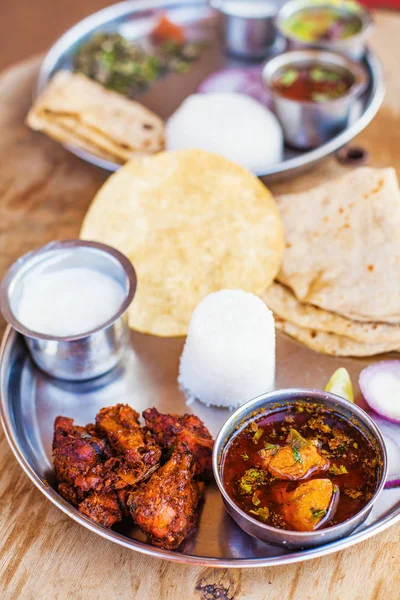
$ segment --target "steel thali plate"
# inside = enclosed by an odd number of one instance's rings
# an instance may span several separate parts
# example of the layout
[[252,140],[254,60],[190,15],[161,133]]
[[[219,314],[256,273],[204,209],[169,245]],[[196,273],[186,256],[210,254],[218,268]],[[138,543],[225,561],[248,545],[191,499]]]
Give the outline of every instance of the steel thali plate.
[[[208,43],[199,60],[195,62],[189,73],[182,75],[172,73],[160,78],[146,93],[140,95],[137,99],[165,119],[169,117],[187,96],[197,92],[202,81],[210,74],[222,68],[257,64],[230,59],[225,53],[221,43],[216,15],[205,0],[135,0],[113,5],[94,14],[80,22],[64,34],[49,51],[42,65],[37,86],[37,93],[41,92],[55,72],[61,69],[71,69],[77,48],[96,32],[103,31],[111,33],[117,32],[133,41],[137,40],[151,32],[161,11],[165,12],[174,22],[183,24],[198,38],[206,40]],[[283,161],[267,167],[257,174],[266,181],[285,179],[310,168],[348,143],[369,124],[382,104],[385,89],[382,65],[373,52],[368,51],[364,60],[364,64],[370,75],[370,85],[360,101],[355,104],[350,126],[326,143],[311,151],[301,152],[285,148]],[[74,146],[66,146],[70,151],[86,161],[110,171],[117,170],[120,166]],[[279,41],[273,53],[282,52],[282,45]]]
[[[140,412],[149,406],[155,406],[162,412],[193,412],[203,420],[214,436],[230,414],[227,409],[207,407],[198,402],[188,406],[177,384],[178,363],[183,344],[183,338],[169,339],[152,337],[133,332],[131,346],[120,365],[109,374],[92,381],[77,383],[65,382],[48,377],[33,365],[21,335],[8,327],[4,337],[1,354],[0,379],[1,410],[3,425],[12,450],[25,472],[46,497],[71,518],[92,531],[109,540],[142,553],[177,562],[220,567],[258,567],[292,563],[327,555],[360,542],[382,531],[400,519],[400,489],[386,490],[382,493],[367,521],[349,537],[318,548],[292,552],[259,541],[242,532],[224,509],[222,498],[213,483],[206,486],[205,499],[197,530],[188,537],[177,551],[162,550],[148,544],[140,531],[128,520],[111,531],[92,522],[63,499],[54,488],[51,449],[54,419],[58,414],[74,418],[79,426],[91,422],[100,408],[121,402],[128,403]],[[277,388],[290,387],[322,388],[337,366],[346,366],[356,383],[360,371],[369,361],[350,359],[338,359],[314,353],[282,334],[277,335]]]

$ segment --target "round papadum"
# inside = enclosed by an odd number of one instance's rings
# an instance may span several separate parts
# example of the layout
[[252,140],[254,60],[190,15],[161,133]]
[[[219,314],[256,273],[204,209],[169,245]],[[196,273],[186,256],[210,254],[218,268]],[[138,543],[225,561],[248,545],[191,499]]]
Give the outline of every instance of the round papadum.
[[400,326],[383,323],[354,321],[342,316],[308,304],[300,303],[292,292],[287,287],[275,282],[261,295],[262,299],[275,314],[292,324],[302,328],[307,328],[323,332],[334,333],[367,344],[396,343],[400,348]]
[[372,344],[363,343],[350,338],[332,333],[324,332],[309,328],[303,328],[278,317],[275,320],[276,328],[282,331],[316,352],[337,356],[346,356],[361,357],[372,356],[388,352],[400,350],[400,342],[391,342]]
[[129,311],[130,326],[139,331],[161,336],[185,335],[193,310],[207,294],[225,288],[235,288],[259,294],[272,282],[280,267],[283,250],[283,229],[277,204],[268,189],[251,173],[222,157],[202,151],[189,150],[161,153],[155,156],[134,159],[109,178],[96,196],[85,218],[81,232],[81,238],[107,243],[121,251],[132,261],[138,275],[138,290]]

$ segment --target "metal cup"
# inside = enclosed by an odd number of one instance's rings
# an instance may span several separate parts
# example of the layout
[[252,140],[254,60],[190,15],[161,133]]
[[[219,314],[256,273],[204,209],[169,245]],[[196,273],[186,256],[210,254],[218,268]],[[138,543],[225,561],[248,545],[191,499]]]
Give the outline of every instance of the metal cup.
[[[232,414],[220,431],[215,442],[213,452],[213,471],[216,482],[222,495],[226,510],[241,528],[247,533],[267,543],[282,546],[288,549],[299,549],[323,545],[347,536],[365,521],[370,513],[376,500],[384,487],[387,475],[387,455],[385,445],[380,431],[367,413],[357,406],[338,396],[322,391],[296,388],[292,389],[277,390],[260,396],[246,403]],[[377,487],[373,496],[365,506],[352,517],[337,525],[309,532],[291,531],[280,529],[264,524],[250,516],[237,506],[225,489],[222,476],[224,452],[230,441],[237,431],[259,417],[268,413],[271,407],[285,407],[302,400],[317,405],[321,405],[342,415],[356,425],[374,445],[381,460],[381,466]]]
[[[350,8],[350,2],[336,2],[327,0],[316,3],[315,0],[290,0],[279,10],[276,20],[276,26],[281,35],[287,40],[289,49],[302,49],[311,47],[316,49],[339,52],[355,60],[359,60],[364,56],[367,42],[374,30],[374,24],[370,13],[359,4],[355,9]],[[333,8],[343,13],[343,15],[353,15],[360,20],[361,27],[359,32],[347,38],[327,40],[321,40],[310,42],[303,41],[292,34],[288,33],[285,27],[285,22],[295,13],[308,9],[314,9],[317,8]]]
[[[310,49],[306,50],[290,51],[271,59],[265,66],[263,73],[263,80],[272,97],[273,109],[282,126],[285,140],[288,145],[297,149],[307,150],[320,146],[347,128],[359,115],[360,106],[357,100],[367,88],[369,81],[369,77],[364,67],[348,58],[336,53]],[[346,94],[336,99],[325,102],[302,101],[286,98],[274,90],[273,83],[274,77],[278,71],[284,67],[297,64],[302,66],[319,64],[336,68],[344,72],[348,72],[354,77],[354,82]]]
[[276,39],[275,17],[281,2],[272,0],[255,0],[251,1],[243,0],[210,0],[210,5],[220,13],[226,49],[230,54],[241,58],[258,59],[265,58],[274,44]]
[[[118,251],[104,244],[75,240],[53,242],[20,258],[9,270],[3,280],[0,290],[0,306],[3,316],[10,325],[24,336],[32,357],[38,367],[53,377],[73,381],[87,380],[104,374],[112,369],[119,361],[129,343],[130,336],[127,315],[127,310],[134,296],[137,284],[135,271],[129,260]],[[39,333],[31,330],[18,320],[16,310],[22,291],[24,278],[36,269],[46,269],[47,265],[53,268],[87,267],[103,273],[109,276],[120,284],[125,293],[124,299],[116,314],[106,322],[91,330],[78,335],[60,337]]]

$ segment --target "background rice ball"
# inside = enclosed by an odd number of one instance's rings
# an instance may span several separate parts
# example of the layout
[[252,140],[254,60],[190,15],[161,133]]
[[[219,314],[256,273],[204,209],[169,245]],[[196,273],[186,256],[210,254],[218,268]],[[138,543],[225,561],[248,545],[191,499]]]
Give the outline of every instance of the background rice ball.
[[246,168],[256,174],[260,174],[266,166],[280,162],[283,155],[283,136],[281,127],[275,115],[259,102],[243,94],[237,93],[208,93],[189,96],[171,117],[166,126],[166,144],[168,150],[199,149],[216,153]]
[[193,313],[186,342],[180,360],[179,383],[189,398],[196,398],[208,405],[234,407],[274,388],[275,376],[275,331],[273,314],[256,295],[239,290],[222,290],[210,294],[203,299]]

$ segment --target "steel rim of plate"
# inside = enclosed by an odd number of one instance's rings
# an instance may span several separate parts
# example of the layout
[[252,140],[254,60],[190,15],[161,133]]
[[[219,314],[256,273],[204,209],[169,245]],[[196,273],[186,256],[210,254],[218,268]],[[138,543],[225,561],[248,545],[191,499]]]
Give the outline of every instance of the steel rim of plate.
[[226,559],[186,554],[171,551],[163,550],[96,525],[61,497],[39,474],[29,463],[28,459],[18,446],[14,429],[10,417],[7,401],[7,384],[6,357],[19,335],[11,326],[7,326],[0,349],[0,416],[6,438],[14,455],[26,474],[47,499],[72,519],[89,530],[112,542],[147,555],[179,563],[192,564],[211,567],[215,566],[227,568],[251,568],[289,564],[318,558],[347,548],[366,540],[383,531],[400,520],[400,506],[393,511],[389,510],[387,515],[364,529],[347,537],[327,545],[278,556],[261,558]]
[[[70,29],[51,47],[42,64],[39,75],[36,91],[38,95],[47,84],[59,59],[79,40],[94,29],[99,27],[117,18],[137,13],[146,10],[165,7],[200,6],[208,7],[207,0],[149,0],[139,0],[122,2],[97,12],[78,23]],[[260,177],[271,177],[286,174],[311,166],[332,154],[348,143],[362,131],[372,120],[382,104],[385,92],[385,88],[382,64],[374,53],[368,49],[366,57],[373,75],[372,87],[368,103],[359,119],[348,128],[320,147],[267,168],[261,173],[256,173]],[[111,172],[116,171],[120,165],[101,158],[66,143],[65,146],[70,152],[89,163]]]

